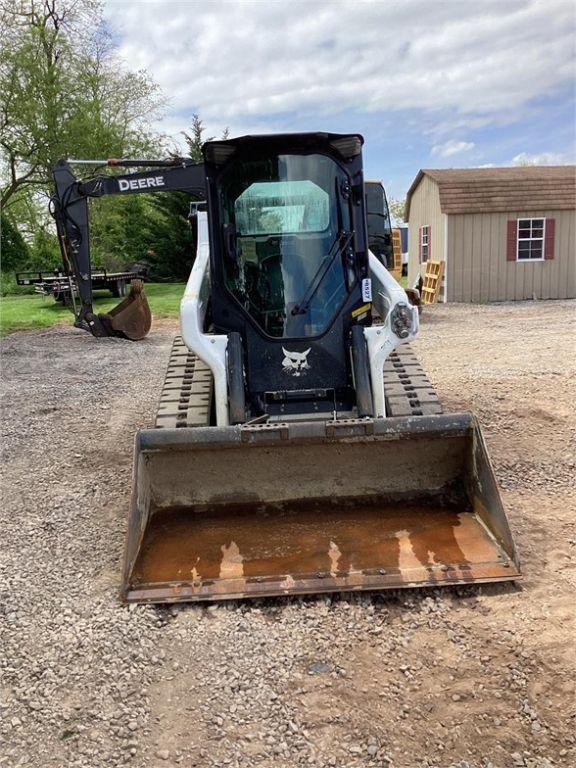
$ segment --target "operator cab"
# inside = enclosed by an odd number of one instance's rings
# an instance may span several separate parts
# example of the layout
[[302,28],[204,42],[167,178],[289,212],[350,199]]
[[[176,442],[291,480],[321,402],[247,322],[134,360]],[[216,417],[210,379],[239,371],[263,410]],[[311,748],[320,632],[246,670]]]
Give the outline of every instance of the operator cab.
[[[226,257],[224,264],[226,286],[262,330],[269,336],[286,338],[318,336],[325,330],[347,295],[349,286],[357,278],[354,272],[347,273],[341,251],[350,247],[351,238],[349,209],[339,204],[339,196],[328,191],[346,183],[346,178],[332,159],[321,155],[276,155],[263,162],[250,161],[235,165],[224,179],[221,198],[221,215],[228,233]],[[239,182],[237,174],[248,182]]]
[[225,333],[238,332],[242,341],[244,368],[254,415],[291,410],[286,405],[300,392],[298,409],[302,410],[302,400],[310,398],[310,408],[331,411],[353,409],[354,391],[350,361],[350,333],[352,325],[370,323],[370,301],[367,288],[368,264],[360,136],[318,133],[251,137],[207,143],[204,148],[212,245],[211,259],[212,313],[215,328]]

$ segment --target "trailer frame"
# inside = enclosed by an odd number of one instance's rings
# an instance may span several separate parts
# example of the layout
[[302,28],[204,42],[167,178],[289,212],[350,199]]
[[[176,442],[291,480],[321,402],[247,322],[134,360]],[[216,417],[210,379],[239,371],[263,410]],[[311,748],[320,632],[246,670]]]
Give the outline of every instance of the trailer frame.
[[[78,291],[74,276],[68,276],[63,269],[53,269],[55,270],[24,271],[16,273],[16,281],[19,286],[27,286],[34,285],[36,293],[47,296],[52,295],[55,301],[67,306],[71,300],[71,290]],[[110,290],[114,298],[123,298],[126,294],[126,289],[132,280],[145,278],[142,272],[137,270],[116,271],[110,272],[105,269],[99,269],[92,272],[91,277],[91,284],[92,290]]]

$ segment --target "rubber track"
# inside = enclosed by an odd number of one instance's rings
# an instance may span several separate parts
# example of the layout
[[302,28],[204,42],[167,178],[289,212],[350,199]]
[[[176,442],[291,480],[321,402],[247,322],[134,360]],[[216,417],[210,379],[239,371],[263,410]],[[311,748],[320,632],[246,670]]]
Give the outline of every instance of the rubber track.
[[[155,422],[156,428],[175,428],[209,426],[213,391],[213,379],[209,368],[184,345],[183,338],[179,336],[174,340]],[[384,364],[384,382],[387,416],[412,416],[441,414],[442,407],[434,388],[409,344],[403,344],[394,351]]]
[[424,416],[440,414],[444,411],[437,394],[412,348],[406,343],[398,347],[384,363],[384,382],[385,400],[387,416]]
[[209,367],[185,346],[182,337],[178,336],[173,343],[155,422],[156,428],[175,428],[209,426],[213,391],[213,378]]

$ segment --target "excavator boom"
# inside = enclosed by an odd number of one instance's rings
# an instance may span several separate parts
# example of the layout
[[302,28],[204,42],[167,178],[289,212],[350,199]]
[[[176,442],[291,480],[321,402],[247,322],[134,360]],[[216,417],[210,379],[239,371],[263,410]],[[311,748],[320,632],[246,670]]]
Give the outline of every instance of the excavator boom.
[[[70,282],[70,287],[78,290],[78,306],[74,300],[75,325],[88,331],[97,337],[116,336],[133,340],[140,340],[148,334],[151,326],[151,313],[141,279],[132,281],[129,294],[121,303],[108,313],[98,314],[94,312],[92,290],[88,198],[149,192],[183,190],[197,196],[204,194],[204,176],[202,164],[195,164],[188,160],[177,159],[161,160],[118,160],[68,161],[62,158],[53,169],[55,189],[51,202],[51,211],[56,223],[64,270]],[[149,167],[153,170],[139,171],[127,174],[95,175],[84,181],[77,179],[72,170],[72,165],[77,164],[85,165],[134,168]]]

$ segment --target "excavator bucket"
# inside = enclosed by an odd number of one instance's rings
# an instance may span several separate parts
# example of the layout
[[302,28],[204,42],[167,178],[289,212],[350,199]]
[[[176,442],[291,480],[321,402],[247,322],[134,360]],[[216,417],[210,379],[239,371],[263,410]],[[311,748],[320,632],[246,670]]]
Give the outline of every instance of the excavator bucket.
[[103,320],[107,321],[115,332],[123,335],[131,340],[140,340],[148,334],[151,326],[151,311],[146,297],[142,280],[132,280],[129,294],[124,300],[108,313],[102,316]]
[[315,422],[226,427],[143,430],[136,437],[133,496],[128,528],[122,594],[124,600],[142,602],[201,601],[263,596],[499,582],[518,579],[521,570],[478,423],[469,413],[438,416],[324,423]]

